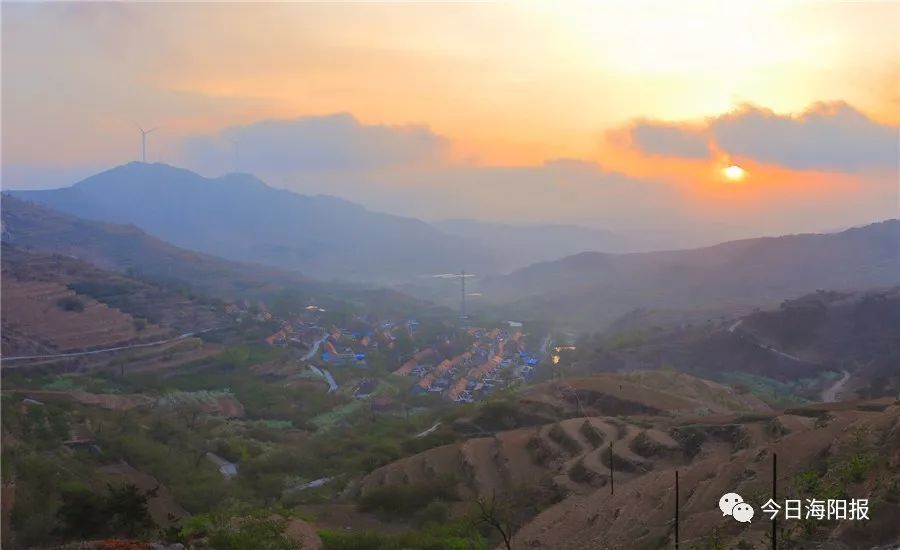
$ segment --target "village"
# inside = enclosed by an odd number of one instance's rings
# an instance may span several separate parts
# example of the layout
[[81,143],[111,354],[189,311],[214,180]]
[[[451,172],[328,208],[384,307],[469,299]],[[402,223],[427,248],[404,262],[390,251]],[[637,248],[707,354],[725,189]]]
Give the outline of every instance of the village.
[[416,382],[410,387],[412,392],[437,394],[455,402],[471,402],[488,395],[499,385],[507,386],[518,381],[523,383],[532,377],[539,360],[526,351],[522,331],[512,332],[497,328],[489,330],[483,328],[469,327],[466,332],[474,339],[470,350],[449,358],[443,358],[431,348],[421,349],[393,372],[394,375],[415,378]]
[[[521,323],[505,322],[502,327],[471,327],[466,319],[461,319],[463,325],[424,338],[420,331],[420,322],[415,319],[377,319],[373,316],[354,316],[346,328],[329,324],[323,318],[324,309],[310,304],[301,313],[281,322],[280,328],[264,339],[268,346],[298,349],[298,360],[305,363],[311,371],[328,383],[330,392],[339,388],[328,368],[352,367],[359,369],[364,378],[355,385],[353,397],[364,399],[374,396],[378,381],[364,375],[370,367],[368,360],[373,354],[387,361],[392,376],[409,380],[408,391],[414,395],[428,394],[459,403],[470,403],[484,398],[497,390],[529,382],[541,358],[528,350]],[[264,310],[254,313],[257,320],[272,320],[271,313]]]

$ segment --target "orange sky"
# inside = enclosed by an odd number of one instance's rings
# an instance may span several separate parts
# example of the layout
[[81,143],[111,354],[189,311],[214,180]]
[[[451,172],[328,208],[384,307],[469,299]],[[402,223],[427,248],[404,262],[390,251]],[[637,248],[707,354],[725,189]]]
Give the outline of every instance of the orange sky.
[[[750,176],[738,184],[726,182],[720,168],[733,161],[720,151],[702,161],[646,155],[615,140],[637,119],[695,127],[747,103],[787,116],[798,116],[818,102],[843,101],[879,125],[900,126],[900,5],[888,2],[572,2],[324,4],[5,4],[3,17],[3,162],[5,167],[101,167],[135,158],[134,121],[162,128],[151,140],[155,159],[181,161],[185,139],[267,119],[286,119],[346,112],[365,125],[422,125],[449,142],[446,163],[456,166],[538,166],[558,158],[582,159],[628,176],[666,181],[703,204],[738,205],[779,194],[809,193],[825,184],[829,190],[858,188],[861,181],[889,182],[897,173],[881,168],[849,174],[828,170],[795,170],[750,158],[741,159]],[[42,185],[17,179],[18,186]]]

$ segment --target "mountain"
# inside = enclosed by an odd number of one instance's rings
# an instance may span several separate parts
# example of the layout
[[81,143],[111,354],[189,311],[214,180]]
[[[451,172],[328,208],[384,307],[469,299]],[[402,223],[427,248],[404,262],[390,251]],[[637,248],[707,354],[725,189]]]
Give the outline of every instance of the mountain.
[[614,252],[634,252],[645,248],[641,243],[609,231],[589,228],[575,225],[553,224],[516,225],[491,223],[468,219],[455,219],[433,222],[431,224],[445,233],[458,236],[470,241],[479,242],[485,246],[502,252],[504,257],[509,259],[514,268],[542,261],[554,260],[570,255],[587,251]]
[[900,220],[891,220],[832,234],[807,234],[734,241],[700,249],[630,254],[582,253],[555,261],[536,264],[504,276],[484,280],[481,287],[485,298],[508,306],[511,314],[519,316],[543,316],[580,327],[602,328],[615,319],[637,308],[655,309],[730,309],[763,306],[820,289],[844,290],[881,287],[900,283]]
[[497,262],[486,248],[446,234],[419,220],[372,212],[356,204],[328,196],[307,196],[270,187],[248,174],[233,174],[210,180],[192,172],[163,164],[149,164],[133,162],[87,178],[71,187],[53,190],[13,192],[17,196],[74,215],[93,220],[134,225],[150,234],[179,246],[234,260],[254,262],[299,271],[316,278],[376,282],[407,280],[418,275],[460,270],[493,271]]
[[92,221],[65,214],[3,193],[2,212],[3,242],[27,251],[67,256],[80,259],[101,269],[122,272],[153,283],[185,291],[192,291],[227,300],[245,299],[269,300],[275,297],[288,298],[292,301],[314,299],[324,307],[343,306],[354,303],[383,312],[394,311],[417,311],[421,315],[436,309],[432,306],[390,289],[373,288],[351,283],[328,283],[314,280],[294,271],[250,263],[231,261],[210,255],[183,249],[145,233],[134,226]]
[[742,384],[750,391],[773,404],[790,405],[798,400],[827,401],[894,396],[900,392],[900,330],[900,285],[890,288],[851,292],[819,291],[782,302],[777,308],[757,310],[736,318],[690,316],[678,325],[657,322],[661,319],[653,314],[628,315],[626,323],[616,322],[606,333],[580,339],[575,349],[567,351],[559,362],[570,376],[597,373],[653,370],[662,366],[716,381]]
[[2,204],[3,242],[24,250],[55,254],[77,258],[103,269],[129,273],[171,285],[182,285],[216,296],[249,296],[272,291],[285,286],[304,288],[314,288],[316,283],[297,273],[225,260],[208,255],[183,249],[147,234],[133,226],[90,221],[72,216],[4,194]]

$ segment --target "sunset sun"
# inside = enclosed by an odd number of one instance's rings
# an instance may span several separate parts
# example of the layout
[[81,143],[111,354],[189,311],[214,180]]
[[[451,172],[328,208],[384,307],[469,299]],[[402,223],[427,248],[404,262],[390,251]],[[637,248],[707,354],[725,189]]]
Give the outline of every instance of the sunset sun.
[[746,175],[746,171],[739,166],[735,165],[731,165],[723,169],[723,173],[726,179],[730,181],[739,181],[743,179]]

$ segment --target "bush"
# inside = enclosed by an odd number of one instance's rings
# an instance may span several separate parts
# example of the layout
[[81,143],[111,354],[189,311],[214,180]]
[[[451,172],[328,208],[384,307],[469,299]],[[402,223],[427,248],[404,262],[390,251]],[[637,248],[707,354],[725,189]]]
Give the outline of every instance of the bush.
[[70,486],[63,489],[62,496],[62,504],[56,514],[61,523],[60,530],[61,534],[78,539],[112,535],[124,535],[132,537],[146,533],[155,527],[148,510],[148,497],[153,496],[154,492],[142,492],[135,485],[127,484],[119,487],[108,485],[106,494],[96,494],[81,486]]
[[390,516],[398,516],[409,515],[424,508],[433,501],[438,500],[451,501],[459,499],[456,490],[456,481],[451,477],[447,476],[428,482],[405,485],[387,485],[370,490],[360,498],[358,506],[361,512],[378,512]]
[[84,309],[84,304],[81,300],[76,297],[72,296],[66,296],[59,299],[56,303],[59,308],[66,311],[75,312],[82,312]]
[[486,550],[491,547],[470,521],[459,520],[439,523],[429,523],[418,530],[395,534],[382,534],[374,532],[348,533],[327,530],[318,532],[323,544],[322,550]]
[[421,526],[431,522],[443,523],[447,521],[450,511],[446,503],[439,501],[433,501],[420,510],[415,515],[416,523]]
[[603,433],[594,426],[589,420],[585,419],[585,420],[580,427],[580,432],[591,444],[595,449],[603,444],[604,438]]

